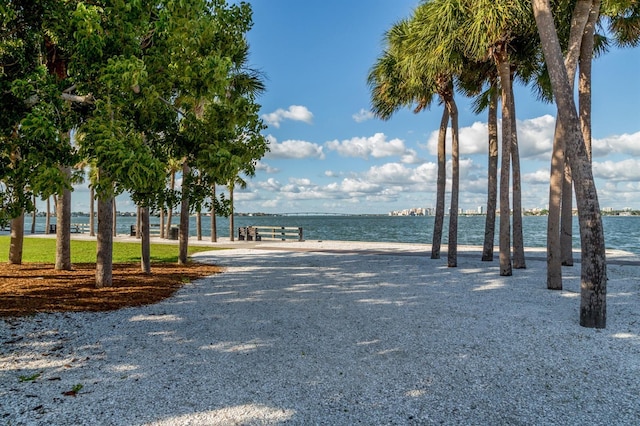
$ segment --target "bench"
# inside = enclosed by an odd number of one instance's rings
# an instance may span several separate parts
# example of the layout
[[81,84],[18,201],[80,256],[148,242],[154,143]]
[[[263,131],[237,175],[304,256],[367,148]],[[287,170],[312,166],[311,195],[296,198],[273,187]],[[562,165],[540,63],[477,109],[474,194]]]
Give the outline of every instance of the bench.
[[238,227],[238,239],[243,241],[279,240],[284,241],[288,240],[303,241],[303,227],[268,226],[250,226],[246,227]]

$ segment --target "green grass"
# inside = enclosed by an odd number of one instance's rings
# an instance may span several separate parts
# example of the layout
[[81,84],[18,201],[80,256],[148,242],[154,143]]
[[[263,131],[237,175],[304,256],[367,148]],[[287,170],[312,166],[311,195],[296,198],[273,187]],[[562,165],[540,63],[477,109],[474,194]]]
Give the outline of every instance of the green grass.
[[[23,249],[23,263],[55,263],[56,242],[54,238],[33,238],[25,237]],[[141,250],[139,242],[113,242],[113,263],[121,263],[139,262]],[[96,241],[72,240],[71,247],[72,263],[96,263]],[[177,244],[150,244],[151,262],[159,262],[166,263],[177,262],[179,248]],[[10,236],[0,236],[0,262],[6,262],[8,259]],[[199,252],[214,250],[218,248],[197,246],[189,246],[188,255]]]

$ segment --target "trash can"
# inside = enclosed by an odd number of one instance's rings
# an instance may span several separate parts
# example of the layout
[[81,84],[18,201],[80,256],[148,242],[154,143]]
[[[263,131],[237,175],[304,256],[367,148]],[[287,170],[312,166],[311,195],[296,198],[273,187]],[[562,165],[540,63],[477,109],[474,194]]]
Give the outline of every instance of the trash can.
[[179,228],[175,227],[171,227],[169,231],[168,239],[174,240],[178,240],[179,236]]

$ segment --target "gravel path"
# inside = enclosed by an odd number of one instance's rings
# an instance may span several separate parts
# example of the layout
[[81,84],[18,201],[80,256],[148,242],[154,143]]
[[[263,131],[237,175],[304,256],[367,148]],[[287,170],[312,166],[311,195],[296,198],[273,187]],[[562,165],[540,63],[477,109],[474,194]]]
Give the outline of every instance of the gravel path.
[[200,253],[199,260],[229,267],[225,273],[184,286],[174,297],[156,305],[104,313],[52,314],[0,321],[0,425],[322,425],[523,424],[640,424],[640,267],[635,261],[609,265],[608,325],[604,331],[579,327],[579,266],[565,269],[565,291],[553,292],[545,289],[545,263],[529,259],[527,270],[515,270],[513,278],[499,277],[497,263],[478,262],[479,256],[461,256],[458,268],[446,268],[446,260],[430,260],[410,246],[368,245],[369,252],[353,252],[354,244],[311,246],[326,252],[242,249]]

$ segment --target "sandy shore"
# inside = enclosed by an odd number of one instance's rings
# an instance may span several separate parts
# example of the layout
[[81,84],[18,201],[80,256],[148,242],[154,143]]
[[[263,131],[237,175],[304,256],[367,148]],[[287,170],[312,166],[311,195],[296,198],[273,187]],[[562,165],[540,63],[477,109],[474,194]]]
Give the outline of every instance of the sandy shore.
[[[185,286],[174,297],[156,305],[104,313],[38,315],[34,317],[0,321],[0,419],[7,424],[75,425],[80,424],[149,425],[410,424],[637,424],[640,420],[640,261],[630,253],[609,252],[608,323],[605,330],[584,329],[578,325],[580,265],[565,269],[564,291],[548,291],[545,287],[544,250],[527,250],[527,269],[514,271],[514,277],[499,277],[497,262],[480,262],[479,247],[460,247],[459,268],[446,268],[446,259],[428,260],[428,246],[399,244],[330,242],[222,243],[237,249],[199,253],[197,259],[225,266],[227,272]],[[76,397],[62,394],[78,388]]]

